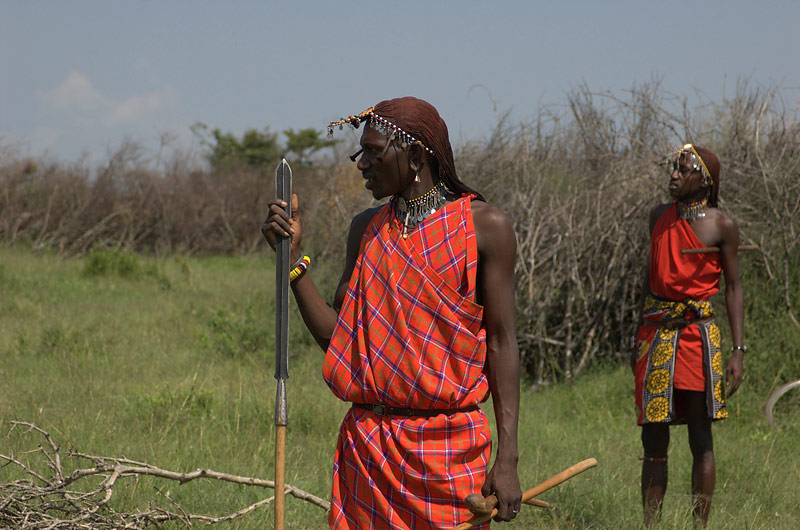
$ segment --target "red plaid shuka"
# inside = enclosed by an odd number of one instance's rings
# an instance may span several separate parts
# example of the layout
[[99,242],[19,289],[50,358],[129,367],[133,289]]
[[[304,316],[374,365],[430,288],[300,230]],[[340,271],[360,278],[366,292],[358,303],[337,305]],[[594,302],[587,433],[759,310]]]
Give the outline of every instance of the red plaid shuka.
[[[482,307],[475,303],[477,252],[470,197],[463,197],[431,215],[404,239],[391,202],[376,214],[362,238],[361,248],[326,356],[322,373],[334,394],[344,401],[426,409],[456,409],[478,404],[488,398],[488,385],[484,370],[486,342]],[[461,500],[470,493],[481,490],[491,451],[490,428],[482,410],[429,417],[379,416],[370,411],[353,408],[346,414],[340,429],[334,465],[330,526],[337,529],[413,529],[450,528],[472,516]]]

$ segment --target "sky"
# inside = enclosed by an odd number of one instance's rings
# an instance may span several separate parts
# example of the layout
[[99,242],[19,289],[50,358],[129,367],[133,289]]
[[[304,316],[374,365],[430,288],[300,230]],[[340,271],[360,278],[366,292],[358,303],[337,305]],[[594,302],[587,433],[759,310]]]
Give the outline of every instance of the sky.
[[567,93],[584,83],[593,90],[620,92],[656,78],[668,93],[689,97],[699,92],[716,101],[733,93],[739,81],[775,87],[792,109],[800,102],[800,2],[795,0],[633,1],[485,1],[357,1],[55,0],[0,0],[0,150],[70,161],[85,157],[101,159],[129,138],[155,151],[161,138],[170,137],[174,145],[199,149],[189,127],[196,122],[239,135],[246,130],[324,129],[328,121],[359,112],[383,99],[413,94],[432,103],[447,122],[453,144],[488,136],[503,111],[519,122],[532,118],[542,106],[564,106]]

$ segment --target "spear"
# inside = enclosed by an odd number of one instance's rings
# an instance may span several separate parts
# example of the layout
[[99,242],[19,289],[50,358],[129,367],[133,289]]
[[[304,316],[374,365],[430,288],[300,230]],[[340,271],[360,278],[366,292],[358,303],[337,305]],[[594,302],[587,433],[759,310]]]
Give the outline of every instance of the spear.
[[[287,417],[287,403],[285,382],[288,376],[289,296],[290,240],[289,236],[278,236],[277,241],[276,286],[276,351],[275,376],[277,383],[274,420],[276,428],[275,459],[275,477],[274,526],[275,530],[284,530],[285,492],[285,449]],[[292,171],[286,160],[282,159],[276,169],[275,181],[277,199],[286,202],[285,212],[291,218]]]

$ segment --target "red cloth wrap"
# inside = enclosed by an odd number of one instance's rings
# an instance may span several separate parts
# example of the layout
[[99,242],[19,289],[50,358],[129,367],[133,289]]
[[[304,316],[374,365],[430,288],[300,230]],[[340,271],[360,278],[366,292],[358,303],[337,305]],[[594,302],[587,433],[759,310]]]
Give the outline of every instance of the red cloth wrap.
[[[427,409],[455,409],[477,404],[488,398],[488,383],[484,371],[486,340],[482,307],[475,303],[477,251],[469,197],[464,197],[431,215],[404,239],[390,202],[374,216],[362,239],[361,248],[323,365],[323,376],[335,395],[345,401]],[[330,522],[331,528],[376,528],[409,529],[450,528],[471,517],[461,500],[482,487],[491,450],[489,423],[481,410],[429,417],[386,417],[361,409],[350,409],[341,425],[335,458]]]
[[[718,292],[721,267],[719,253],[681,254],[681,249],[701,248],[706,247],[698,238],[688,222],[678,218],[676,204],[672,204],[658,220],[653,230],[651,243],[649,275],[651,292],[658,297],[675,301],[691,300],[704,302]],[[681,329],[675,357],[674,373],[671,384],[673,388],[698,391],[707,390],[703,361],[703,340],[699,326],[690,324]],[[642,424],[642,390],[648,364],[647,351],[642,351],[635,368],[637,407],[639,411],[639,423]],[[637,344],[652,345],[656,333],[660,328],[656,325],[642,325],[637,332]],[[685,312],[673,317],[691,320],[697,318],[690,307]],[[645,316],[645,320],[656,321]]]
[[652,232],[649,274],[651,292],[659,296],[673,300],[682,300],[688,298],[699,300],[707,300],[718,292],[721,267],[719,253],[681,254],[681,249],[702,248],[706,247],[698,238],[687,221],[679,219],[675,203],[658,220]]

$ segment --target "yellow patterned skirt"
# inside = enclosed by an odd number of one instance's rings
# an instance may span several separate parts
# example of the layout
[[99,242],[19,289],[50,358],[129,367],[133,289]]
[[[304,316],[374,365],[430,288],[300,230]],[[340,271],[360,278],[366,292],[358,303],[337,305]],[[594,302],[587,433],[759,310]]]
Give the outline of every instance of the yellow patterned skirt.
[[681,411],[676,409],[673,397],[677,351],[681,336],[691,326],[697,326],[702,345],[702,358],[707,414],[713,421],[729,417],[724,400],[724,374],[721,350],[721,336],[719,328],[713,319],[714,311],[709,301],[684,300],[678,301],[668,300],[651,294],[644,300],[644,322],[637,334],[638,359],[634,370],[636,377],[636,401],[639,425],[647,423],[663,423],[674,424],[686,422]]

